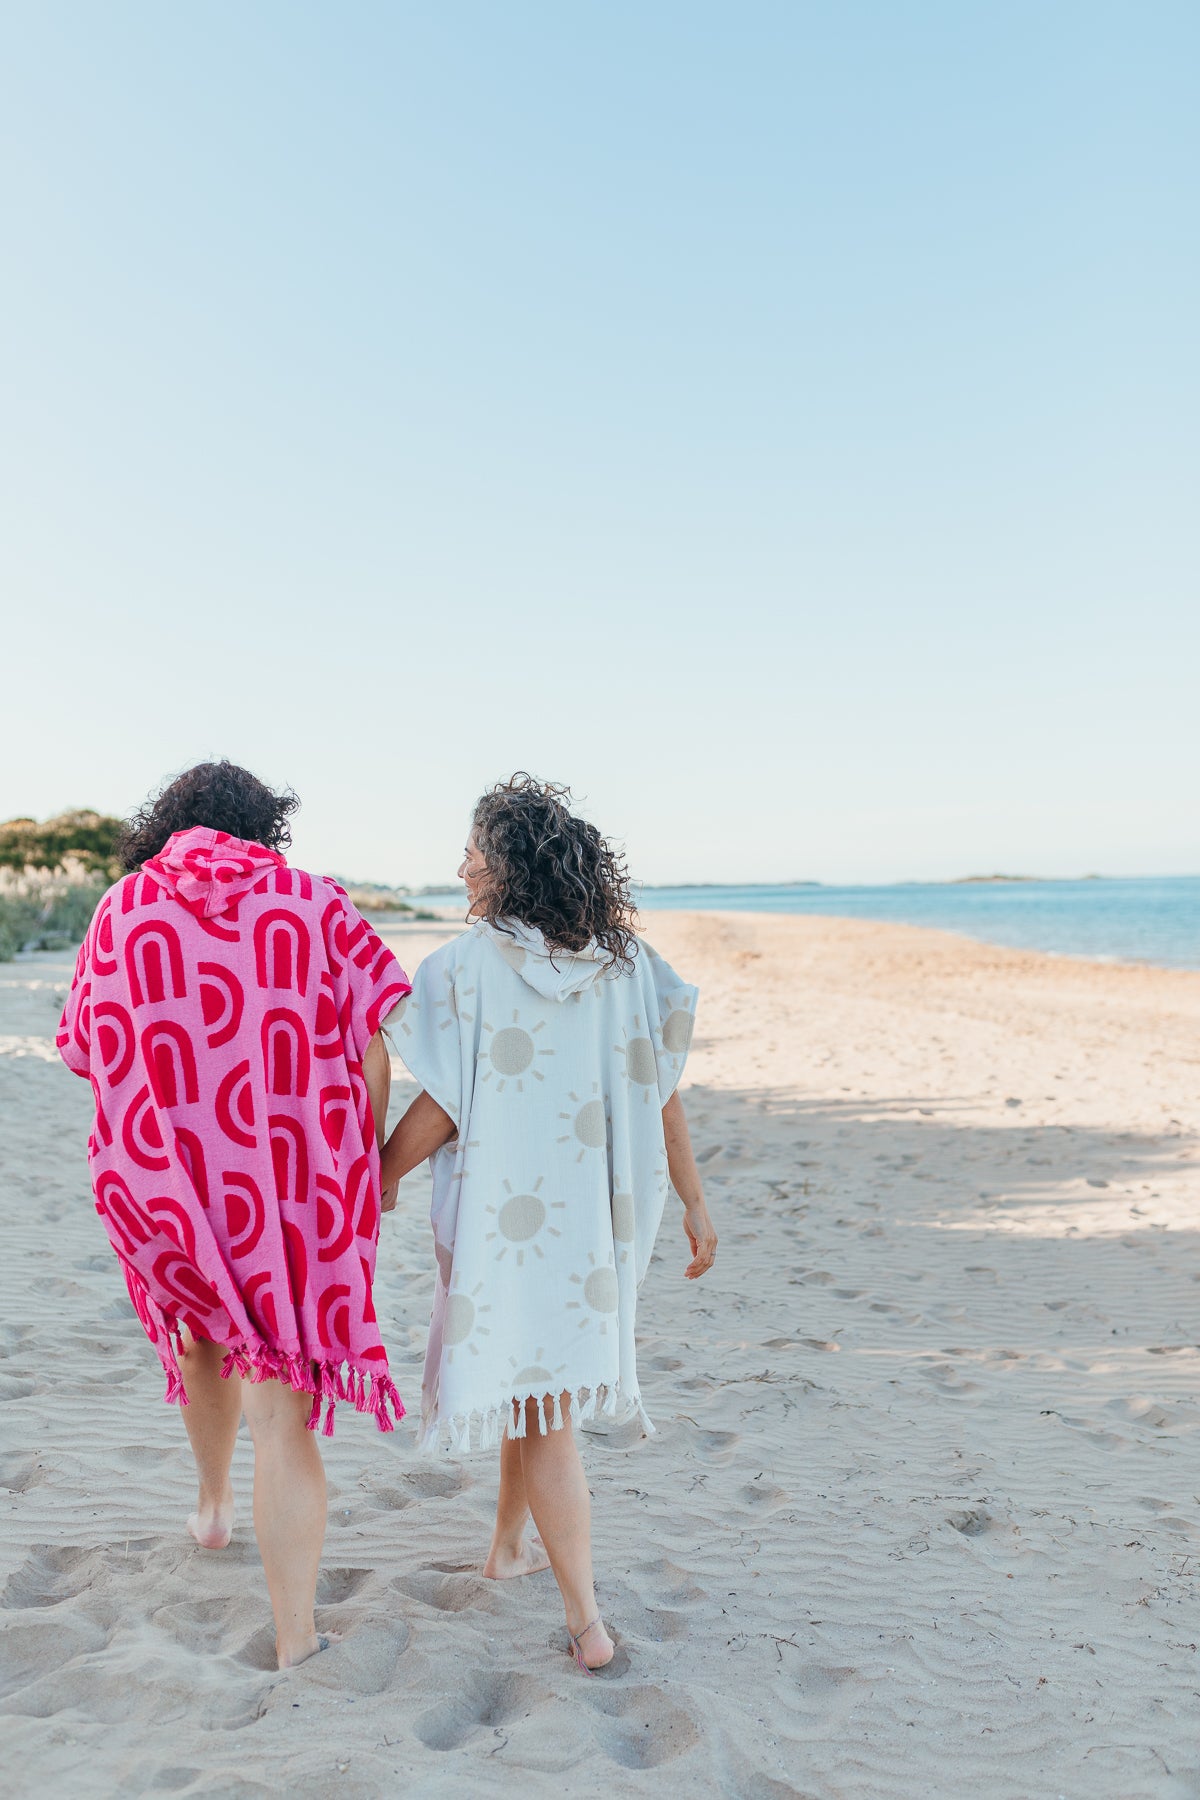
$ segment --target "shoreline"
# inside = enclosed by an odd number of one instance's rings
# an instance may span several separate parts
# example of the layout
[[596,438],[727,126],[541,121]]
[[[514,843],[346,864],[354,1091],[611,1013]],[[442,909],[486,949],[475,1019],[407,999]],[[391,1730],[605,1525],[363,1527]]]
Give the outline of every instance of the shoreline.
[[[794,920],[823,927],[847,925],[870,931],[916,933],[1018,958],[1043,958],[1050,962],[1089,966],[1105,970],[1131,970],[1200,978],[1200,962],[1195,966],[1154,962],[1150,960],[1008,945],[946,926],[864,918],[856,915],[720,909],[661,908],[638,914],[638,935],[652,941],[654,932],[646,926],[657,919],[712,919],[753,921],[763,924]],[[436,909],[437,918],[421,921],[391,918],[385,913],[366,913],[374,929],[382,935],[408,933],[414,936],[433,931],[468,929],[470,923],[448,909]]]

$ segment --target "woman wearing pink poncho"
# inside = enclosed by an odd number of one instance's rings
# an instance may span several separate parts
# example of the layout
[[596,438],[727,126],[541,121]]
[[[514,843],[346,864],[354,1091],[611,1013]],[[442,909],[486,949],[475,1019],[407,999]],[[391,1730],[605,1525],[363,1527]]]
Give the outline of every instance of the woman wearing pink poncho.
[[386,1110],[390,1066],[378,1028],[411,987],[400,965],[334,883],[289,867],[282,856],[295,797],[275,794],[245,770],[221,763],[198,765],[169,786],[129,827],[122,850],[129,873],[103,896],[81,951],[57,1041],[65,1063],[92,1083],[97,1106],[88,1156],[97,1209],[121,1263],[134,1307],[165,1368],[168,1401],[180,1401],[197,1466],[200,1501],[188,1527],[202,1547],[223,1548],[232,1532],[231,1458],[243,1409],[255,1446],[254,1519],[275,1616],[279,1666],[290,1666],[322,1647],[312,1613],[325,1518],[324,1474],[314,1430],[332,1433],[335,1404],[343,1399],[390,1431],[404,1408],[392,1383],[371,1297],[381,1205],[378,1144]]

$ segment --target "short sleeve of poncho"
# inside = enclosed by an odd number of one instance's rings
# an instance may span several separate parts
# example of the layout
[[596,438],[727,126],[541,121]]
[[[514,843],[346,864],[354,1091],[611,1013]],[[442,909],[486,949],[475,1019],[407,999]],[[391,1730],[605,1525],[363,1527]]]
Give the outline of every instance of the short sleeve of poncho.
[[636,968],[643,991],[648,1017],[659,1027],[650,1034],[654,1049],[660,1104],[665,1106],[677,1088],[685,1066],[692,1038],[698,989],[682,980],[664,959],[643,940],[639,944]]
[[409,991],[409,984],[395,957],[336,884],[328,882],[332,895],[321,919],[342,1040],[360,1061],[370,1040]]
[[[411,1074],[458,1126],[462,1121],[464,1039],[460,1030],[460,997],[452,942],[423,960],[414,977],[411,995],[405,1002],[400,1019],[401,1055]],[[472,996],[464,994],[461,999],[468,1007]]]
[[91,1008],[93,963],[97,929],[111,903],[111,891],[101,899],[77,956],[72,984],[60,1022],[55,1045],[63,1061],[72,1072],[84,1078],[89,1077],[91,1066]]

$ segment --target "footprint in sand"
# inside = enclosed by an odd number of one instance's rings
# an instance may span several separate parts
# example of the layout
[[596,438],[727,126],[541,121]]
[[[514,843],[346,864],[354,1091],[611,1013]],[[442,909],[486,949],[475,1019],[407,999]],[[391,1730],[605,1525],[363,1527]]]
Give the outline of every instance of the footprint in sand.
[[91,1547],[34,1545],[25,1561],[11,1574],[0,1596],[0,1608],[9,1609],[53,1607],[65,1600],[73,1599],[89,1590],[99,1593],[104,1590],[110,1569],[116,1564],[140,1573],[145,1567],[145,1552],[163,1547],[158,1538],[129,1539],[116,1551]]
[[942,1393],[950,1397],[963,1398],[979,1393],[981,1389],[979,1384],[970,1380],[961,1374],[954,1364],[947,1362],[922,1365],[917,1371]]
[[402,1510],[414,1504],[415,1500],[411,1492],[389,1484],[369,1480],[361,1484],[364,1492],[364,1504],[369,1511],[393,1512]]
[[594,1726],[596,1747],[613,1762],[627,1769],[652,1769],[687,1752],[700,1740],[701,1731],[695,1719],[655,1687],[647,1685],[617,1688],[593,1681],[584,1691],[583,1697],[597,1715]]
[[[523,1673],[473,1670],[464,1676],[459,1692],[420,1715],[412,1729],[426,1748],[441,1752],[454,1750],[482,1731],[498,1732],[513,1727],[546,1705],[555,1705],[557,1697],[548,1687]],[[520,1758],[512,1753],[510,1737],[505,1743],[505,1762],[520,1764]]]
[[[0,1639],[0,1695],[7,1698],[40,1679],[63,1670],[77,1659],[106,1648],[112,1633],[82,1614],[68,1614],[63,1616],[33,1618],[9,1623]],[[44,1716],[39,1707],[34,1716]],[[13,1710],[27,1710],[18,1704]]]
[[363,1567],[334,1567],[321,1568],[318,1578],[316,1600],[318,1606],[340,1604],[358,1594],[374,1577],[374,1570]]
[[[187,1599],[154,1607],[149,1615],[151,1624],[185,1650],[199,1656],[213,1656],[225,1653],[237,1654],[251,1633],[261,1629],[262,1602],[245,1586],[240,1593],[231,1598],[225,1595]],[[273,1639],[267,1634],[268,1660],[260,1666],[274,1668]]]
[[693,1572],[664,1557],[650,1560],[634,1567],[631,1573],[636,1580],[639,1592],[651,1592],[656,1604],[676,1609],[697,1605],[708,1599],[708,1590],[698,1583]]
[[791,1495],[778,1484],[758,1476],[738,1490],[739,1496],[744,1503],[757,1509],[773,1509],[790,1503]]
[[1126,1451],[1132,1446],[1129,1439],[1114,1432],[1098,1428],[1096,1421],[1080,1417],[1064,1415],[1053,1409],[1043,1409],[1042,1416],[1057,1421],[1099,1448],[1110,1451]]
[[183,1791],[202,1779],[204,1771],[198,1767],[175,1764],[139,1769],[134,1773],[133,1780],[127,1792],[172,1793]]
[[12,1493],[24,1493],[41,1484],[45,1479],[43,1465],[35,1455],[18,1452],[0,1455],[0,1489]]
[[718,1465],[728,1464],[732,1460],[742,1435],[736,1432],[713,1430],[700,1427],[686,1415],[677,1415],[677,1420],[685,1426],[693,1454],[701,1460]]
[[968,1538],[978,1538],[1003,1532],[1006,1528],[992,1517],[984,1507],[976,1507],[953,1512],[947,1516],[946,1523],[962,1536]]
[[1143,1396],[1115,1397],[1106,1404],[1106,1411],[1131,1423],[1159,1431],[1185,1430],[1194,1429],[1197,1419],[1195,1408],[1171,1408],[1151,1398]]
[[883,1301],[873,1301],[868,1309],[873,1312],[892,1316],[899,1322],[910,1325],[920,1323],[922,1318],[922,1314],[906,1309],[899,1304]]
[[414,1469],[403,1476],[402,1481],[413,1499],[437,1498],[444,1499],[456,1494],[471,1485],[471,1478],[459,1468],[430,1467],[423,1469]]
[[468,1611],[481,1611],[493,1614],[501,1609],[503,1603],[497,1592],[500,1584],[486,1580],[473,1568],[448,1573],[436,1567],[428,1567],[394,1578],[389,1585],[392,1589],[440,1613],[456,1613]]
[[[601,1418],[595,1418],[581,1425],[581,1431],[589,1444],[607,1450],[627,1450],[643,1441],[645,1434],[640,1420],[635,1416],[618,1423]],[[707,1388],[707,1382],[698,1377],[694,1380],[681,1383],[683,1387]]]

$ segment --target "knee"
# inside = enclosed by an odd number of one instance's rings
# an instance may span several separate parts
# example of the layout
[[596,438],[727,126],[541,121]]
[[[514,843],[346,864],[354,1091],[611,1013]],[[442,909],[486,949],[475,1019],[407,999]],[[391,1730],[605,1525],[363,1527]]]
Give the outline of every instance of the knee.
[[182,1368],[189,1368],[194,1371],[205,1369],[211,1366],[219,1369],[223,1362],[226,1353],[224,1347],[203,1339],[195,1338],[185,1332],[182,1336],[182,1346],[177,1352],[177,1360]]
[[255,1445],[287,1438],[307,1436],[307,1427],[312,1408],[312,1396],[271,1381],[247,1386],[243,1398],[244,1411],[251,1438]]

